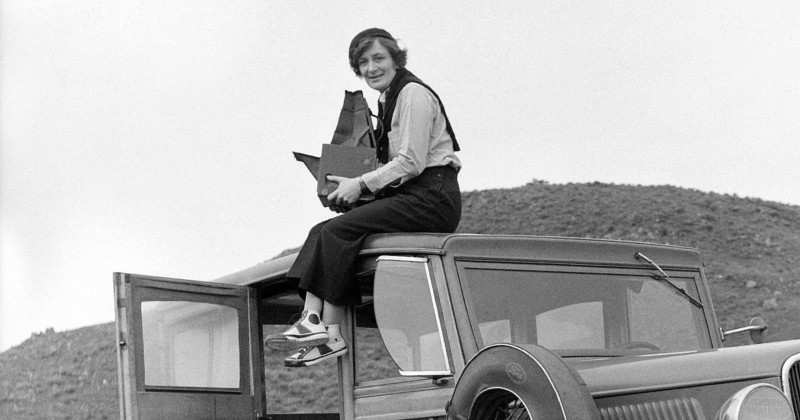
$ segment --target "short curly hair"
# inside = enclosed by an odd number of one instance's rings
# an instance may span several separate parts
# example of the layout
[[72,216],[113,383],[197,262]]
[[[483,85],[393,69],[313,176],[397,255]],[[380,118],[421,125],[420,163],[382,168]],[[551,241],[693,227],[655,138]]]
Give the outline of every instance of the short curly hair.
[[404,68],[407,61],[407,49],[399,47],[397,40],[393,39],[388,39],[384,37],[367,37],[360,41],[350,56],[350,65],[355,74],[360,77],[363,77],[360,71],[358,61],[365,51],[371,47],[374,41],[377,41],[389,51],[390,55],[399,68]]

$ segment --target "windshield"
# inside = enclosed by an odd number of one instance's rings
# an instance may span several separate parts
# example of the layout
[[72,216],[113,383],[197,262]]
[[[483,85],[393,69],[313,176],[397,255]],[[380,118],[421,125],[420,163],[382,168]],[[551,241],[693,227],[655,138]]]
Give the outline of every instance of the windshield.
[[[640,353],[684,351],[711,347],[710,338],[702,309],[693,304],[673,288],[658,280],[645,270],[620,270],[581,268],[565,273],[563,268],[513,264],[462,263],[459,271],[472,325],[480,346],[502,342],[518,344],[538,344],[564,356],[610,356]],[[669,274],[673,281],[699,301],[696,284],[699,273],[676,272]]]

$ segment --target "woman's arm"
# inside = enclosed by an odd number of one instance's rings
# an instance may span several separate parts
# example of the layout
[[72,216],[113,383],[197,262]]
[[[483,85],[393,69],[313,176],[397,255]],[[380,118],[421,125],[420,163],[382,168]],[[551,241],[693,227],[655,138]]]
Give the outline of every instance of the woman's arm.
[[[404,182],[418,175],[426,168],[434,122],[439,113],[439,105],[434,95],[427,89],[417,83],[410,83],[403,88],[398,97],[392,121],[392,129],[389,133],[390,161],[379,168],[362,176],[362,181],[369,191],[377,191],[397,181]],[[335,176],[328,176],[328,180],[336,182],[340,184],[335,191],[328,195],[328,200],[339,205],[355,203],[362,194],[363,189],[358,179]]]

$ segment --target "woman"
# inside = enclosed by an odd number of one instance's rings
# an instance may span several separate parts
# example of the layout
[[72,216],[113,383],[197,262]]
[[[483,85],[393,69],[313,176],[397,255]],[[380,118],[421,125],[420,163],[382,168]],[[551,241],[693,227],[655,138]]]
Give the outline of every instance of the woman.
[[406,51],[400,49],[395,39],[384,29],[370,28],[356,35],[349,48],[350,65],[356,75],[364,79],[368,86],[380,92],[378,117],[382,123],[376,149],[381,167],[358,178],[327,176],[339,186],[326,198],[337,206],[350,207],[364,194],[375,194],[379,199],[361,205],[313,227],[286,277],[299,279],[299,288],[305,301],[301,319],[282,333],[267,336],[266,345],[275,350],[299,350],[284,360],[286,366],[308,366],[345,354],[347,350],[339,328],[346,306],[362,302],[353,268],[364,238],[373,233],[406,232],[454,232],[461,216],[461,199],[457,176],[462,164],[454,154],[459,148],[443,106],[433,90],[405,69]]

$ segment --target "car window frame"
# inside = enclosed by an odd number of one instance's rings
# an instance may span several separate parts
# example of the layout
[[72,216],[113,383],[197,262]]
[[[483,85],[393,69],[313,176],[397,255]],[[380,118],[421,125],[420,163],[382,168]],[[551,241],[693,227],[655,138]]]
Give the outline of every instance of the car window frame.
[[[468,331],[472,334],[471,340],[479,350],[485,347],[481,335],[471,292],[466,280],[468,276],[465,270],[474,269],[503,270],[522,270],[522,271],[609,275],[619,275],[639,277],[654,277],[652,270],[638,266],[605,264],[583,264],[579,263],[561,264],[552,262],[491,260],[483,259],[460,258],[455,260],[455,266],[459,283],[458,287],[461,294],[469,323]],[[702,270],[696,268],[666,267],[665,271],[673,278],[692,282],[693,286],[689,292],[692,296],[703,304],[701,312],[705,328],[697,338],[701,340],[699,348],[706,349],[715,348],[717,344],[714,335],[713,309],[705,287]],[[579,357],[582,351],[563,351],[564,357]]]
[[[351,356],[348,368],[352,373],[354,379],[344,384],[351,387],[354,404],[353,410],[344,412],[368,416],[376,414],[372,410],[378,402],[391,396],[392,404],[381,409],[381,415],[393,414],[407,418],[424,418],[445,416],[444,407],[435,402],[450,395],[455,384],[454,375],[438,378],[415,376],[395,376],[358,382],[355,379],[358,361],[355,356]],[[373,299],[374,276],[377,260],[381,256],[421,257],[428,259],[426,263],[440,322],[441,336],[444,340],[447,358],[451,372],[461,371],[464,364],[460,349],[461,342],[452,310],[453,303],[449,294],[443,259],[440,255],[425,253],[423,254],[380,254],[363,261],[358,276],[367,276],[361,279],[361,287],[364,304]],[[349,327],[354,340],[355,338],[355,311],[349,311],[352,316]]]

